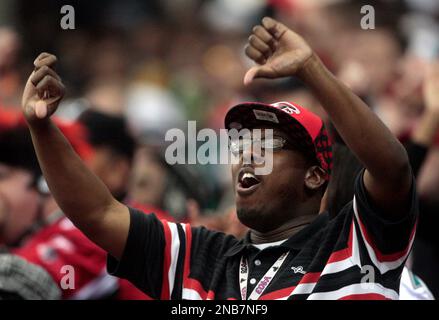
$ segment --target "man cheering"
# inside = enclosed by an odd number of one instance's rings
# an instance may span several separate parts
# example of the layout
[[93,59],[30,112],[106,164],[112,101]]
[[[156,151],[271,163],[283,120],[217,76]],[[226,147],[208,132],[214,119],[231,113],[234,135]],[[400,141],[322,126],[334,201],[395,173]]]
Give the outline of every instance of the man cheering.
[[[264,18],[261,25],[254,28],[245,53],[258,64],[246,73],[244,83],[249,84],[256,78],[274,78],[296,76],[308,85],[321,102],[342,137],[366,168],[356,179],[354,199],[331,221],[326,212],[318,216],[321,199],[330,174],[331,152],[325,129],[320,118],[300,106],[287,102],[270,104],[246,103],[235,106],[227,114],[225,124],[228,129],[261,129],[263,133],[259,139],[245,138],[231,143],[231,151],[240,157],[253,160],[233,165],[232,172],[239,219],[251,229],[243,240],[205,229],[158,220],[154,215],[145,215],[122,204],[113,198],[101,181],[88,170],[50,119],[64,93],[64,86],[53,68],[57,57],[43,53],[35,60],[35,70],[30,77],[23,96],[23,110],[29,124],[38,158],[51,191],[65,214],[92,240],[109,253],[108,268],[111,273],[128,279],[150,296],[165,299],[398,299],[399,278],[413,240],[417,214],[417,200],[411,171],[405,150],[367,106],[328,71],[303,38],[272,18]],[[261,177],[254,170],[261,165],[261,154],[245,146],[259,144],[260,152],[273,152],[273,171]]]

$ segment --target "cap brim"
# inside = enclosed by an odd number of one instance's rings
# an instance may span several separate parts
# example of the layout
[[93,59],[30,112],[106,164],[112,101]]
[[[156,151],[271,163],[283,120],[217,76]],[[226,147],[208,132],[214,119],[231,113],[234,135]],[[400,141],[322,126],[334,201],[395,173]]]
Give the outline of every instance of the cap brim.
[[311,137],[307,130],[303,127],[301,123],[292,116],[281,110],[268,104],[251,102],[252,103],[243,103],[236,105],[229,110],[225,118],[225,129],[235,129],[239,130],[244,128],[251,129],[262,125],[280,129],[281,130],[288,134],[292,142],[300,148],[304,148],[314,150],[314,145]]

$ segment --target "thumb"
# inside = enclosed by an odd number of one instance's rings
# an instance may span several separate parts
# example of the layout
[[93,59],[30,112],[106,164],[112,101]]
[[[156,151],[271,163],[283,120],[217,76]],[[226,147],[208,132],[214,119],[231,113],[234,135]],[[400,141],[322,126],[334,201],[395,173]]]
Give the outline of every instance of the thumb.
[[58,104],[62,97],[63,96],[56,96],[58,97],[54,97],[46,99],[42,99],[38,100],[35,104],[35,114],[37,118],[42,119],[52,115],[56,110]]
[[256,78],[272,78],[273,76],[273,71],[270,67],[264,66],[254,66],[247,71],[244,77],[244,85],[248,85]]
[[246,73],[244,77],[244,85],[248,85],[252,82],[256,75],[259,67],[251,67]]
[[35,115],[40,119],[44,119],[47,115],[48,111],[47,104],[44,100],[40,100],[36,102],[35,107]]

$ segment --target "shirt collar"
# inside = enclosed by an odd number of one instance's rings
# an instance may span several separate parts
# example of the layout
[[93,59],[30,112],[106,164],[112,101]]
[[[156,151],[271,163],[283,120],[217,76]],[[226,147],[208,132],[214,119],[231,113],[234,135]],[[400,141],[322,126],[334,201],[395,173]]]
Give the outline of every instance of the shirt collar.
[[[286,241],[279,245],[278,247],[282,247],[286,248],[290,250],[295,250],[300,251],[304,246],[309,239],[320,230],[328,223],[329,219],[329,213],[325,212],[318,215],[314,221],[304,228],[292,236]],[[229,249],[225,254],[226,257],[231,257],[237,255],[245,249],[251,247],[252,245],[250,238],[250,230],[242,240],[241,240]]]

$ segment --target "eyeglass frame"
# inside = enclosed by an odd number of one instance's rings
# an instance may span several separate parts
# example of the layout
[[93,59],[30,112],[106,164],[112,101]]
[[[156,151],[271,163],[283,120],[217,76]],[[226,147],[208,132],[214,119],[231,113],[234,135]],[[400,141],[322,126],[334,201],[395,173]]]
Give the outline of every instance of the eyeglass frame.
[[[267,149],[272,150],[272,152],[276,152],[284,149],[287,150],[291,150],[296,149],[291,145],[293,144],[284,137],[277,135],[273,135],[273,137],[268,139],[276,139],[280,142],[280,146],[276,147],[266,147],[265,139],[267,139],[265,137],[261,138],[249,138],[229,140],[229,150],[236,156],[242,154],[242,152],[247,149],[245,148],[240,148],[237,150],[232,150],[234,142],[236,144],[235,145],[244,140],[249,140],[251,141],[250,146],[254,146],[255,142],[260,144],[261,151],[265,151]],[[246,150],[250,150],[252,149],[248,149]],[[235,142],[238,141],[238,143]]]

